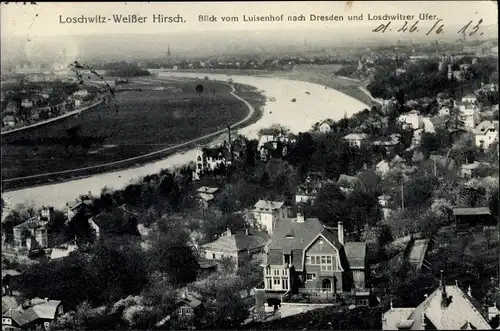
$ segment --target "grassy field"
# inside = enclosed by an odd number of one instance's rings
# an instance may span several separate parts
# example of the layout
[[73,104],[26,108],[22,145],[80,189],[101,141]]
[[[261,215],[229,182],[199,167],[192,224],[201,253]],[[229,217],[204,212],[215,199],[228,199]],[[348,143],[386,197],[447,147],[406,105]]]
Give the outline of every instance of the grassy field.
[[[141,155],[177,144],[221,129],[244,118],[248,112],[246,105],[230,94],[231,88],[227,85],[218,82],[196,81],[154,83],[150,81],[146,84],[133,83],[126,87],[143,87],[144,91],[129,91],[116,93],[116,101],[109,104],[96,107],[78,116],[65,119],[53,124],[16,133],[2,137],[2,179],[21,177],[102,164]],[[257,93],[248,88],[241,89],[235,93],[251,102],[258,99]],[[195,91],[195,86],[201,83],[205,88],[201,95]],[[162,91],[155,91],[151,89],[161,85],[168,88]]]

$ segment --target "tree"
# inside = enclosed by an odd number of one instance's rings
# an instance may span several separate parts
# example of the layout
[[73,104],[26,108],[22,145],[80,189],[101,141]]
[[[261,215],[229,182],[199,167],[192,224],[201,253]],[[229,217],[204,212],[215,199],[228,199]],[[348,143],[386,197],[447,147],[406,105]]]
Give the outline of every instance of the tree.
[[195,87],[196,92],[200,95],[203,93],[204,89],[203,85],[199,84]]
[[159,221],[158,226],[159,231],[155,233],[151,233],[152,247],[148,253],[150,262],[150,266],[153,270],[166,273],[173,284],[185,284],[195,280],[197,275],[198,264],[193,251],[189,243],[190,240],[188,231],[174,222],[171,223],[172,218],[167,218]]
[[344,204],[345,200],[345,196],[335,184],[331,183],[326,183],[319,191],[315,202],[313,206],[315,215],[322,222],[327,225],[333,226],[337,225],[338,221],[344,221],[345,217]]
[[346,230],[354,234],[357,240],[359,240],[366,224],[373,226],[377,224],[381,220],[382,216],[381,208],[378,202],[378,199],[375,195],[361,191],[354,190],[347,198],[344,203],[345,217],[344,225]]
[[234,285],[221,285],[217,287],[216,294],[216,301],[207,304],[207,314],[205,321],[206,328],[231,329],[239,328],[244,321],[249,316],[249,312],[240,295],[239,288]]

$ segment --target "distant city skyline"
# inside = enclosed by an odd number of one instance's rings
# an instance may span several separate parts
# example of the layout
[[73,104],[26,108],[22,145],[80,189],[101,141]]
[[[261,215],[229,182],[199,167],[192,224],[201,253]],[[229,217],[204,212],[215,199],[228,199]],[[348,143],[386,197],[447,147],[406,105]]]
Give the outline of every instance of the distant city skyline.
[[[417,16],[421,13],[428,13],[442,19],[445,25],[467,24],[471,20],[483,19],[484,26],[497,24],[498,18],[496,1],[408,1],[401,2],[387,1],[353,1],[350,7],[345,0],[336,2],[299,2],[287,3],[286,7],[283,2],[243,2],[217,3],[210,2],[142,3],[115,3],[103,2],[81,3],[38,3],[34,5],[18,3],[1,4],[1,29],[2,39],[14,36],[32,38],[39,36],[86,35],[123,34],[173,33],[178,32],[242,30],[309,29],[313,28],[334,29],[338,28],[344,31],[354,31],[363,27],[375,27],[382,22],[366,20],[367,15],[400,14]],[[107,18],[116,15],[135,15],[147,17],[146,23],[69,24],[60,22],[69,17],[91,17],[98,15]],[[347,17],[338,22],[287,22],[286,17],[299,14],[307,15],[365,15],[364,21],[347,21]],[[219,19],[217,23],[198,23],[198,15],[240,16],[240,23],[223,23]],[[241,22],[242,15],[250,16],[257,15],[279,15],[284,14],[285,22]],[[173,15],[181,15],[186,19],[186,23],[151,23],[154,14]],[[421,26],[432,26],[434,21],[421,21]]]

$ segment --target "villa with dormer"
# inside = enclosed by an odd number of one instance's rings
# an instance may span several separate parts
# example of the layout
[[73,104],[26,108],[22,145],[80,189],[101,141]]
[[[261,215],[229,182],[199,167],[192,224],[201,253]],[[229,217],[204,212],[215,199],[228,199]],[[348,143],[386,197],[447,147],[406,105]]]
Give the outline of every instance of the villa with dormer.
[[267,254],[262,265],[264,284],[256,290],[265,291],[265,301],[270,305],[278,306],[285,295],[303,295],[335,300],[337,294],[345,293],[362,292],[368,294],[368,268],[366,260],[366,242],[349,242],[345,240],[343,223],[339,222],[336,227],[329,227],[323,224],[316,218],[307,218],[299,204],[296,218],[284,218],[278,219],[274,228]]

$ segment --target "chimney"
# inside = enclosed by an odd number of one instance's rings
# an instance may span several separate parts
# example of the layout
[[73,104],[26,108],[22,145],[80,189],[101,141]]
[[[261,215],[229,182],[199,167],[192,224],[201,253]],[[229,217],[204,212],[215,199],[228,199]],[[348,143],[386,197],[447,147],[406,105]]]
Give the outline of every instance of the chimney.
[[343,223],[344,222],[340,221],[338,223],[338,239],[341,244],[344,245],[344,230]]
[[247,227],[245,230],[245,233],[248,237],[249,233],[249,229]]
[[231,229],[228,227],[226,230],[226,236],[231,236],[232,234]]
[[298,204],[297,207],[297,223],[303,223],[305,222],[305,218],[303,209],[303,205],[302,204]]

